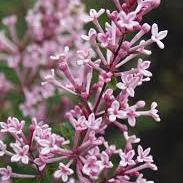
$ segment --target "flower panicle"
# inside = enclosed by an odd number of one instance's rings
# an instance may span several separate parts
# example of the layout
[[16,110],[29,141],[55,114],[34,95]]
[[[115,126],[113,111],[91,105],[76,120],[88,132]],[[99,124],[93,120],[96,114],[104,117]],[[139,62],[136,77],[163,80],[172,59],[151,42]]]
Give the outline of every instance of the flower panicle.
[[[137,102],[132,104],[131,99],[136,97],[136,89],[147,82],[151,80],[152,74],[150,70],[151,60],[141,58],[150,56],[152,52],[146,48],[155,42],[161,50],[165,47],[162,41],[167,35],[167,31],[158,31],[158,24],[151,25],[142,22],[143,17],[150,11],[159,6],[161,0],[127,0],[122,3],[118,0],[113,0],[116,9],[112,11],[103,9],[97,10],[91,9],[88,15],[82,17],[87,22],[93,23],[94,27],[90,29],[88,33],[80,35],[82,42],[86,43],[84,47],[80,47],[73,56],[72,50],[67,49],[71,46],[66,45],[62,51],[53,53],[50,59],[54,60],[55,67],[52,67],[51,71],[43,76],[43,85],[50,85],[66,91],[80,99],[76,105],[65,113],[65,117],[69,122],[74,131],[73,140],[70,142],[63,137],[52,132],[51,128],[45,123],[33,119],[29,127],[29,132],[28,137],[24,132],[25,125],[24,121],[20,121],[16,118],[10,118],[5,122],[0,123],[2,133],[8,134],[13,137],[14,142],[10,144],[6,144],[0,140],[0,156],[10,156],[11,162],[19,162],[34,167],[37,171],[37,175],[22,175],[22,177],[33,178],[43,175],[48,164],[59,162],[59,168],[53,172],[54,179],[62,179],[63,182],[108,183],[118,183],[122,182],[127,183],[153,183],[153,181],[147,181],[143,176],[143,170],[148,169],[155,171],[158,169],[154,162],[153,157],[150,153],[151,148],[145,148],[140,145],[140,139],[135,135],[131,135],[130,129],[138,126],[138,117],[149,117],[159,122],[160,119],[157,108],[157,103],[153,101],[149,109],[146,106],[146,102],[140,99],[136,100]],[[106,138],[106,131],[112,128],[116,128],[124,136],[124,147],[116,147],[115,143],[110,145]],[[7,179],[14,178],[16,174],[8,167],[0,171],[1,179]],[[108,19],[104,27],[100,22],[101,16],[106,16]],[[131,69],[126,70],[124,66],[130,62],[135,62]],[[117,164],[113,162],[113,157],[117,156],[119,160]],[[70,63],[75,63],[75,68],[73,71]],[[145,35],[150,38],[144,41],[144,35]],[[61,76],[66,80],[60,80]],[[111,177],[110,170],[113,170]],[[39,35],[41,40],[43,35]]]

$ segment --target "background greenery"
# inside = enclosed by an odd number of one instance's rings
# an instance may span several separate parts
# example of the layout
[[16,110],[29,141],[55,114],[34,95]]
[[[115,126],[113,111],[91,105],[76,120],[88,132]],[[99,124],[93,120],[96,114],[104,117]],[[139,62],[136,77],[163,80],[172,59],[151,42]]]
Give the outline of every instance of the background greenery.
[[[166,48],[162,51],[155,46],[152,48],[153,52],[151,59],[153,62],[151,70],[154,74],[153,80],[137,90],[138,99],[143,99],[147,101],[148,104],[154,100],[158,102],[162,120],[161,123],[154,123],[148,119],[144,120],[140,119],[137,126],[139,135],[143,139],[142,142],[145,146],[152,146],[152,152],[159,167],[159,171],[150,175],[148,171],[146,175],[157,183],[183,183],[183,177],[182,171],[183,163],[183,109],[182,105],[183,99],[183,85],[182,81],[183,77],[183,52],[182,48],[183,38],[183,23],[182,19],[183,15],[183,0],[163,0],[160,8],[151,12],[146,19],[150,24],[155,22],[159,24],[161,29],[169,29],[169,34],[165,41]],[[33,0],[0,0],[0,19],[5,16],[13,13],[18,15],[20,19],[18,26],[19,34],[21,35],[25,28],[24,18],[27,8],[31,7]],[[110,0],[83,0],[87,8],[97,8],[110,6]],[[3,71],[7,75],[9,79],[16,81],[16,80],[11,70],[6,69],[1,63],[0,70]],[[14,102],[14,108],[17,109],[17,105],[19,101],[16,96],[12,94],[10,97]],[[15,116],[21,116],[18,110],[14,110]],[[45,182],[50,182],[50,180],[45,180]],[[117,138],[114,135],[113,138]],[[19,168],[19,170],[23,168]]]

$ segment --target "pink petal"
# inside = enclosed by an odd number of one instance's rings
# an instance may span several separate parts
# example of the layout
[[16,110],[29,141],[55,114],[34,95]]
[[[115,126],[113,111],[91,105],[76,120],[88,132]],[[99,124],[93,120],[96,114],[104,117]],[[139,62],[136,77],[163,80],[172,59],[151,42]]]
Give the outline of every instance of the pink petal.
[[159,31],[158,38],[160,40],[161,40],[165,38],[167,36],[168,32],[169,31],[165,30],[160,32]]
[[152,32],[151,30],[152,34],[153,35],[155,36],[158,35],[158,26],[155,22],[152,26]]
[[132,12],[128,14],[128,19],[130,20],[134,20],[136,17],[136,13],[134,12]]
[[109,121],[114,122],[116,120],[116,116],[114,115],[110,115],[109,117]]
[[62,174],[60,170],[56,170],[58,171],[55,171],[54,176],[55,178],[59,178],[63,175]]
[[29,160],[28,156],[24,156],[21,158],[22,162],[22,163],[27,164],[28,164]]
[[164,46],[163,42],[162,42],[159,40],[156,41],[156,42],[158,46],[160,49],[164,49],[165,46]]
[[67,182],[68,178],[68,176],[64,174],[63,176],[62,174],[62,178],[63,182]]
[[126,88],[124,84],[121,82],[120,82],[116,84],[117,87],[122,90]]
[[134,96],[135,93],[133,88],[129,87],[128,89],[127,87],[127,92],[131,97],[135,97]]
[[112,104],[111,106],[114,110],[118,110],[120,107],[120,106],[119,102],[115,100]]
[[15,155],[11,157],[11,162],[18,162],[20,160],[20,156],[19,155]]
[[136,123],[136,118],[135,117],[130,115],[128,118],[128,122],[130,126],[134,127]]

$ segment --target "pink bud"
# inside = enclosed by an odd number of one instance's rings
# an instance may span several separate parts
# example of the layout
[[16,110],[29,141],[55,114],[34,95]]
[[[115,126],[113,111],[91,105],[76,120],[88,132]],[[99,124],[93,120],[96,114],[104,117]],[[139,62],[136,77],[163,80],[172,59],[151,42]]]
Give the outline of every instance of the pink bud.
[[142,30],[146,33],[150,31],[151,27],[149,24],[146,23],[142,25]]
[[138,101],[136,104],[137,108],[143,108],[145,105],[145,101]]
[[59,64],[59,69],[63,71],[63,72],[67,70],[67,66],[65,62],[64,61],[60,61]]

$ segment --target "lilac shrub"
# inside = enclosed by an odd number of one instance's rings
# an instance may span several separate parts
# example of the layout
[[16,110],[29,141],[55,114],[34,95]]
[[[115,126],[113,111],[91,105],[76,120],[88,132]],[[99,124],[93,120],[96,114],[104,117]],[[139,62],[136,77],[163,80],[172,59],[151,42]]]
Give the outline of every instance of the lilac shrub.
[[[50,56],[58,52],[59,53],[63,51],[65,46],[73,47],[70,52],[70,57],[75,57],[75,51],[84,46],[79,36],[84,33],[83,27],[84,23],[82,19],[84,15],[84,8],[79,0],[37,0],[32,9],[29,9],[25,18],[26,20],[27,29],[22,38],[18,38],[16,26],[17,22],[17,18],[14,14],[1,20],[7,30],[0,31],[0,59],[6,63],[9,68],[13,69],[18,77],[20,84],[13,89],[24,96],[24,102],[19,106],[24,116],[36,117],[40,119],[46,119],[46,103],[45,99],[54,95],[55,93],[55,88],[51,85],[47,85],[43,87],[40,85],[42,78],[52,68],[54,68],[54,62],[50,61]],[[70,67],[76,71],[77,64],[69,63]]]
[[[151,148],[145,148],[140,145],[140,139],[135,135],[131,135],[130,129],[136,127],[138,117],[149,117],[158,122],[160,121],[157,108],[157,103],[153,101],[148,110],[144,109],[146,104],[145,101],[139,100],[133,104],[131,104],[134,97],[136,88],[149,81],[153,74],[149,70],[151,61],[141,59],[151,55],[151,51],[146,48],[155,42],[161,50],[165,47],[162,41],[167,36],[167,31],[159,31],[157,24],[150,25],[142,22],[143,17],[149,12],[160,5],[160,0],[127,0],[122,3],[118,0],[113,0],[116,9],[112,11],[103,9],[97,10],[91,9],[88,15],[83,17],[86,23],[93,23],[94,27],[89,30],[88,34],[83,34],[80,38],[87,42],[86,46],[78,48],[75,57],[70,56],[70,45],[66,46],[63,52],[54,51],[55,53],[51,58],[55,63],[56,66],[49,71],[51,72],[44,76],[43,86],[49,85],[66,91],[80,100],[73,108],[66,112],[65,117],[71,125],[74,132],[74,137],[70,141],[62,136],[54,133],[47,123],[37,120],[33,118],[29,126],[28,135],[26,131],[25,121],[21,121],[14,117],[9,117],[6,122],[1,122],[1,132],[10,135],[13,141],[8,144],[0,140],[0,156],[6,156],[10,158],[10,162],[14,162],[35,168],[37,173],[33,174],[21,174],[17,173],[9,166],[0,169],[1,181],[6,182],[14,178],[41,179],[48,175],[46,170],[50,164],[56,164],[58,168],[53,171],[53,181],[58,179],[64,182],[75,183],[153,183],[153,181],[146,180],[143,175],[143,170],[150,169],[156,171],[157,167],[150,152]],[[113,127],[117,128],[123,137],[123,147],[118,147],[115,143],[111,144],[107,139],[106,131],[110,131]],[[105,15],[109,20],[102,26],[99,19]],[[130,62],[135,62],[133,67],[128,70],[123,66]],[[77,63],[77,70],[73,70],[69,63]],[[34,33],[41,39],[43,33],[39,31]],[[60,75],[64,76],[66,80],[60,80]],[[146,40],[142,39],[145,35],[150,38]]]

